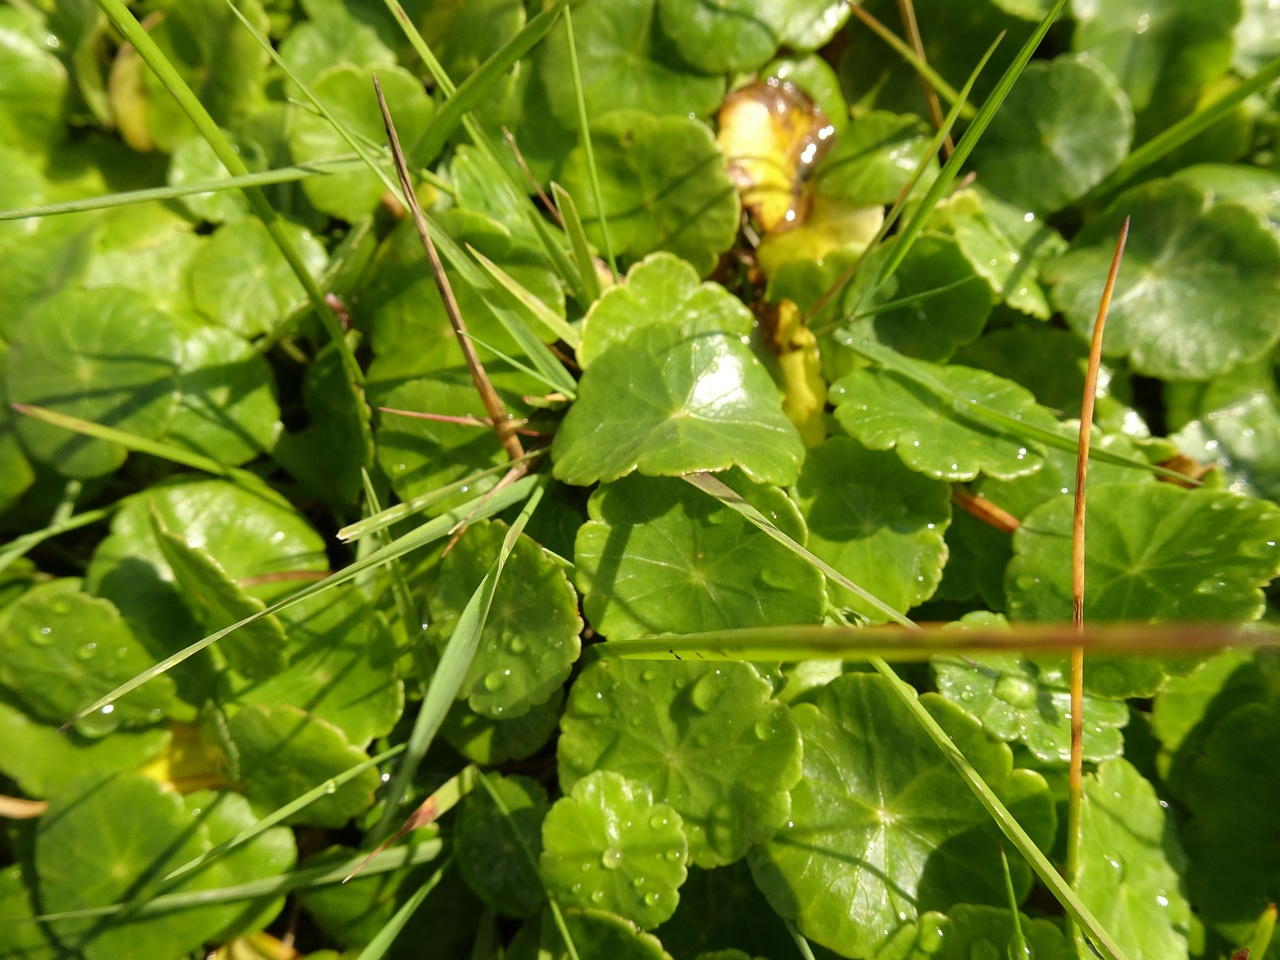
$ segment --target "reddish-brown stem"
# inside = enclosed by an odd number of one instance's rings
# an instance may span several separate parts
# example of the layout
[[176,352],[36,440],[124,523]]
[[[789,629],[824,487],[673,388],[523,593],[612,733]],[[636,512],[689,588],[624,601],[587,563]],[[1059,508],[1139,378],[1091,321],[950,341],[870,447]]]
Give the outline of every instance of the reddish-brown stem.
[[560,211],[546,194],[528,166],[522,154],[514,137],[505,124],[502,128],[504,138],[511,150],[518,164],[540,199],[563,230],[564,224]]
[[[912,0],[897,0],[900,14],[907,40],[921,62],[927,63],[926,56],[913,5]],[[925,74],[921,71],[916,71],[935,129],[942,130],[945,119],[938,96]],[[949,158],[954,151],[954,144],[949,133],[944,138],[942,147],[944,159]]]
[[[1082,400],[1077,456],[1072,541],[1072,623],[1075,634],[1083,634],[1085,578],[1085,534],[1088,457],[1104,329],[1131,222],[1126,218],[1122,226],[1094,325]],[[1067,854],[1067,880],[1074,884],[1078,866],[1083,750],[1083,685],[1084,651],[1083,646],[1074,646],[1070,654],[1071,740],[1069,779]]]
[[[491,419],[478,417],[470,414],[460,415],[449,415],[406,410],[379,406],[378,410],[383,413],[456,425],[490,429],[494,426]],[[525,426],[529,421],[522,419],[512,419],[510,422],[515,432],[520,435],[534,437],[547,435],[542,431]]]
[[466,325],[430,234],[413,186],[394,124],[377,76],[373,75],[373,82],[388,137],[400,184],[428,259],[431,271],[457,338],[469,371],[499,438],[510,458],[517,459],[524,455],[523,448],[501,400],[486,374],[468,334]]
[[993,527],[1006,533],[1011,534],[1019,528],[1021,522],[1015,517],[985,498],[976,496],[960,485],[953,485],[951,491],[952,502],[976,518]]

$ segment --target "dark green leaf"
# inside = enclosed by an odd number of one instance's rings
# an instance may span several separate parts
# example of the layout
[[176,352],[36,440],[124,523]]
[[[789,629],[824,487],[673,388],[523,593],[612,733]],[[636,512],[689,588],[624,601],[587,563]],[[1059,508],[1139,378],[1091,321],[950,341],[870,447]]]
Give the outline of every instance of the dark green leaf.
[[541,850],[542,825],[550,807],[544,787],[524,776],[503,777],[493,774],[490,782],[511,815],[506,818],[486,790],[479,785],[462,800],[455,840],[459,869],[473,892],[504,916],[527,917],[534,915],[546,901],[534,864],[529,863],[521,848],[522,841],[536,858]]

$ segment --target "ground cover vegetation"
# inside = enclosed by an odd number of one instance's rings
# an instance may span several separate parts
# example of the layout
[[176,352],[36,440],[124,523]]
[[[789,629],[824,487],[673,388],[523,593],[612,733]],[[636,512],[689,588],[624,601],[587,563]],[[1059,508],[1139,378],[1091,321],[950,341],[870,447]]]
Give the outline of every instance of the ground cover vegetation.
[[[545,0],[7,0],[0,13],[0,649],[0,959],[356,958],[1036,960],[1280,958],[1271,936],[1280,890],[1280,663],[1267,641],[1280,565],[1280,11],[1268,0]],[[1076,464],[1082,414],[1090,428],[1083,636],[1072,633]],[[1088,377],[1090,338],[1109,295],[1100,377]],[[1113,288],[1107,277],[1125,223],[1129,237]]]

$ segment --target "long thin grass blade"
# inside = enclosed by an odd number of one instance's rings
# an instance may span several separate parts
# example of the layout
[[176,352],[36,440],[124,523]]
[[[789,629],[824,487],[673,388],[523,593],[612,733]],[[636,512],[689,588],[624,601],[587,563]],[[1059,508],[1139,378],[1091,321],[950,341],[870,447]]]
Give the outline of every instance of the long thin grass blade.
[[10,407],[15,411],[43,422],[88,436],[118,444],[134,452],[142,453],[259,488],[265,485],[265,481],[249,471],[227,466],[215,460],[171,443],[144,437],[133,433],[33,405],[11,403]]
[[863,311],[878,288],[890,277],[905,258],[937,204],[949,189],[992,119],[1001,106],[1052,24],[1066,4],[1067,0],[1057,0],[1053,6],[1018,53],[978,112],[909,221],[896,237],[885,260],[879,267],[875,281],[867,286],[855,315]]
[[375,847],[343,882],[347,882],[363,871],[364,867],[389,847],[413,831],[428,825],[450,810],[473,789],[479,772],[475,765],[469,765],[442,785],[410,814],[395,833]]
[[594,261],[577,206],[571,195],[558,184],[553,182],[551,188],[555,203],[573,250],[574,259],[582,278],[583,287],[587,299],[583,304],[584,308],[595,302],[600,296],[602,291],[599,279],[595,271]]
[[[963,102],[964,96],[960,94],[909,45],[890,30],[876,18],[856,3],[849,3],[849,9],[857,18],[891,48],[929,84],[932,89],[952,106]],[[962,115],[967,119],[971,119],[975,114],[975,108],[968,106]]]
[[[394,558],[387,562],[387,570],[394,601],[405,633],[405,637],[415,660],[421,667],[424,625],[413,598],[411,589],[399,558]],[[382,512],[378,497],[368,471],[362,468],[362,480],[365,492],[367,510],[372,514]],[[384,548],[390,544],[391,538],[384,528],[373,535],[377,547]]]
[[618,282],[619,275],[612,245],[598,172],[595,161],[591,136],[586,109],[584,91],[578,63],[577,51],[572,22],[572,9],[566,8],[564,13],[572,78],[575,93],[580,142],[585,152],[594,201],[606,256],[614,282]]
[[1280,629],[1173,622],[1161,624],[1088,624],[1080,635],[1067,623],[1020,623],[1005,629],[973,628],[958,630],[944,624],[925,624],[912,631],[895,626],[850,627],[807,625],[740,628],[685,635],[666,635],[595,644],[589,648],[591,656],[641,660],[705,660],[796,661],[810,659],[837,659],[860,663],[877,656],[896,662],[921,662],[940,655],[970,656],[1024,652],[1040,655],[1065,655],[1077,644],[1096,655],[1173,656],[1210,653],[1228,647],[1280,647]]
[[1126,956],[1104,928],[986,783],[920,701],[916,690],[901,680],[888,664],[880,658],[871,658],[872,666],[890,682],[892,688],[960,774],[1003,832],[1063,907],[1069,916],[1086,935],[1105,960],[1127,960]]
[[215,846],[173,870],[162,879],[165,883],[178,880],[251,841],[267,830],[285,821],[364,772],[402,753],[405,747],[401,744],[365,760],[330,778],[259,820],[231,838]]
[[483,268],[518,305],[522,307],[550,332],[576,350],[580,342],[580,335],[569,323],[544,304],[541,300],[500,267],[491,261],[472,246],[467,245],[467,249]]
[[485,61],[453,91],[447,91],[447,99],[409,150],[409,156],[415,164],[425,165],[435,160],[466,115],[477,106],[513,65],[533,48],[552,28],[569,0],[558,0],[534,17],[515,35]]
[[537,477],[524,477],[505,487],[477,497],[432,520],[330,576],[188,646],[124,683],[81,711],[63,725],[64,730],[78,720],[98,710],[187,659],[232,632],[252,622],[324,593],[355,578],[364,572],[449,535],[459,522],[490,517],[525,498],[538,481]]
[[[251,173],[223,132],[158,46],[121,0],[97,0],[102,10],[158,77],[212,148],[228,172],[234,177],[246,177]],[[242,191],[299,280],[331,340],[336,343],[351,382],[356,388],[353,399],[367,416],[367,406],[359,394],[358,385],[363,383],[363,374],[345,338],[340,322],[313,278],[260,187],[252,185],[242,187]]]
[[519,536],[550,484],[549,476],[532,477],[525,506],[508,531],[498,556],[461,613],[429,684],[409,738],[405,754],[387,792],[383,814],[370,835],[370,840],[377,841],[389,834],[399,814],[402,800],[408,791],[418,767],[455,700],[473,660],[501,574]]
[[1012,946],[1016,957],[1021,958],[1033,956],[1028,948],[1022,928],[1018,898],[1016,894],[1008,859],[1002,844],[1000,850],[1003,876],[1013,925]]
[[450,857],[434,872],[394,914],[357,956],[356,960],[380,960],[390,948],[398,936],[425,899],[437,886],[452,863]]
[[849,590],[884,614],[888,619],[903,626],[912,628],[916,625],[901,613],[855,583],[792,539],[729,487],[709,473],[702,472],[682,477],[689,483],[737,512],[762,531],[819,570],[828,578]]
[[86,511],[61,520],[56,520],[40,530],[33,531],[15,538],[0,550],[0,572],[4,571],[15,561],[39,544],[58,535],[98,522],[111,516],[119,505],[112,505],[107,507]]
[[[955,392],[931,375],[924,366],[885,346],[839,331],[835,337],[844,345],[889,370],[915,382],[949,403],[956,412],[1021,437],[1072,453],[1076,452],[1076,443],[1063,435],[1017,419]],[[1180,483],[1199,483],[1186,476],[1140,459],[1126,457],[1109,451],[1095,449],[1090,451],[1090,459],[1117,466],[1146,471]]]
[[1097,204],[1116,192],[1139,173],[1220,120],[1229,112],[1245,100],[1269,87],[1280,75],[1280,56],[1265,65],[1252,76],[1227,94],[1177,122],[1128,154],[1112,173],[1077,202],[1078,206],[1085,207]]
[[[361,859],[356,857],[335,865],[304,868],[272,877],[230,886],[161,895],[130,915],[134,918],[164,915],[204,906],[281,896],[296,890],[339,885]],[[433,838],[390,850],[365,872],[369,876],[390,872],[435,860],[444,848],[441,840]],[[123,912],[130,904],[121,903],[100,907],[52,913],[21,919],[16,922],[43,922],[111,916]]]

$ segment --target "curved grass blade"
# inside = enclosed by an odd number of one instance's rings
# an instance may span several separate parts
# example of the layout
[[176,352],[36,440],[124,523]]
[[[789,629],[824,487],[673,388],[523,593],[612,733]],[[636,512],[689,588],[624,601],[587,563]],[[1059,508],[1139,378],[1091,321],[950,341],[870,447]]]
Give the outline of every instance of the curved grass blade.
[[337,572],[265,608],[186,647],[124,683],[78,713],[59,729],[64,730],[78,720],[98,710],[187,659],[240,627],[321,594],[353,579],[368,570],[449,535],[460,521],[490,517],[525,498],[538,481],[538,477],[524,477],[507,486],[477,497],[437,517]]
[[39,544],[58,535],[98,522],[109,517],[116,511],[118,503],[109,506],[84,512],[52,522],[45,527],[16,537],[0,550],[0,572],[4,571],[15,561]]
[[791,538],[723,482],[706,472],[682,476],[685,481],[734,510],[768,535],[819,570],[828,578],[849,590],[884,614],[888,618],[902,626],[912,628],[917,627],[910,619],[846,577]]
[[487,273],[500,284],[501,289],[505,290],[516,303],[521,306],[553,334],[576,350],[580,342],[580,334],[568,322],[549,308],[535,295],[468,243],[467,249]]
[[1021,914],[1019,910],[1019,902],[1015,890],[1007,856],[1002,843],[1000,844],[1000,854],[1003,874],[1013,926],[1013,936],[1012,945],[1015,957],[1022,958],[1032,956],[1025,939],[1021,922]]
[[920,701],[916,690],[901,680],[889,665],[880,657],[872,657],[871,662],[876,671],[889,680],[892,688],[952,764],[1010,841],[1018,850],[1075,923],[1084,933],[1105,960],[1128,960],[1125,954],[1044,854],[994,793]]
[[937,204],[950,188],[970,154],[1060,12],[1068,0],[1057,0],[1020,50],[978,112],[909,221],[896,237],[885,260],[879,267],[874,282],[868,285],[854,314],[862,313],[878,288],[890,277],[905,258]]
[[992,653],[1030,652],[1039,655],[1067,654],[1073,646],[1082,645],[1089,653],[1111,655],[1174,656],[1209,653],[1228,647],[1280,648],[1280,630],[1174,622],[1161,624],[1088,624],[1080,635],[1067,623],[1020,623],[1004,629],[974,628],[959,630],[945,624],[924,624],[911,631],[894,626],[855,627],[807,625],[740,628],[685,635],[666,635],[595,644],[588,649],[593,656],[641,660],[711,660],[792,661],[811,659],[836,659],[861,663],[876,655],[895,662],[921,662],[940,655],[978,655]]
[[[305,868],[263,879],[225,887],[168,894],[157,897],[131,915],[132,919],[169,914],[204,906],[286,895],[294,890],[339,885],[360,859],[352,858],[339,864]],[[440,855],[444,844],[437,837],[408,846],[395,848],[366,870],[367,875],[381,874],[433,861]],[[106,906],[23,917],[11,922],[39,922],[112,916],[123,912],[130,904],[113,904]]]
[[336,537],[343,542],[350,542],[384,529],[461,491],[480,480],[507,472],[514,465],[527,462],[542,455],[542,451],[529,451],[518,461],[509,461],[472,473],[459,480],[385,509],[371,516],[340,529]]
[[[1007,415],[953,391],[930,374],[925,366],[886,347],[841,331],[834,334],[839,342],[883,367],[924,387],[936,396],[948,402],[956,412],[1021,437],[1072,453],[1076,452],[1077,444],[1067,437]],[[1200,485],[1199,481],[1144,460],[1127,457],[1104,450],[1092,449],[1089,454],[1090,459],[1117,466],[1146,471],[1176,482]]]
[[265,481],[250,471],[224,465],[213,459],[178,446],[72,416],[42,407],[11,402],[10,407],[15,411],[43,422],[88,436],[118,444],[132,451],[149,455],[228,479],[259,487],[265,485]]
[[576,44],[572,23],[572,11],[567,6],[564,13],[572,78],[576,101],[580,141],[583,146],[606,257],[614,282],[618,283],[619,275],[612,245],[598,172],[595,162],[592,142],[586,110],[584,91],[579,68]]
[[[418,165],[428,164],[436,159],[449,139],[466,116],[504,76],[509,68],[530,51],[553,27],[567,0],[558,1],[535,16],[514,36],[486,60],[459,86],[451,90],[440,84],[448,97],[409,150],[409,157]],[[445,72],[436,61],[440,74]]]
[[583,304],[584,308],[588,307],[598,299],[602,292],[599,279],[595,272],[594,261],[580,216],[572,196],[557,183],[551,182],[551,188],[555,203],[566,233],[570,240],[576,265],[580,273],[587,300]]
[[1084,208],[1098,203],[1117,191],[1136,175],[1223,118],[1226,114],[1248,98],[1264,90],[1280,76],[1280,56],[1268,63],[1226,95],[1177,122],[1128,154],[1115,170],[1077,202],[1076,206]]
[[[225,135],[159,47],[121,0],[96,0],[102,10],[158,77],[212,148],[228,172],[234,177],[245,177],[251,173]],[[285,231],[280,219],[259,186],[249,185],[241,188],[246,198],[268,231],[306,292],[312,306],[338,350],[353,388],[353,398],[364,420],[368,421],[368,408],[360,394],[359,385],[363,383],[363,374],[345,338],[340,322]],[[238,17],[240,12],[232,5]]]
[[489,351],[505,363],[535,379],[553,391],[558,391],[571,400],[576,398],[576,384],[559,363],[550,365],[538,364],[537,368],[531,367],[471,333],[466,333],[466,338]]
[[452,857],[445,860],[441,865],[395,913],[358,955],[356,960],[381,960],[410,919],[425,899],[437,886],[452,863]]
[[[511,524],[497,557],[461,613],[429,684],[407,744],[407,749],[388,791],[382,816],[368,836],[375,843],[390,833],[419,765],[455,700],[475,655],[501,574],[518,538],[551,482],[548,476],[529,477],[528,498],[520,514]],[[500,493],[513,489],[514,485],[503,489]]]
[[393,835],[380,843],[344,880],[344,884],[363,871],[364,867],[389,847],[413,831],[429,825],[451,809],[465,796],[471,792],[479,773],[478,768],[472,763],[438,788],[409,816]]
[[[425,664],[422,655],[424,627],[399,558],[394,558],[387,562],[387,570],[394,601],[405,632],[406,641],[410,648],[410,652],[420,670]],[[361,472],[366,501],[366,507],[372,515],[382,511],[379,499],[368,471],[362,468]],[[370,544],[379,548],[386,547],[391,541],[389,534],[383,529],[374,534]]]

